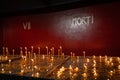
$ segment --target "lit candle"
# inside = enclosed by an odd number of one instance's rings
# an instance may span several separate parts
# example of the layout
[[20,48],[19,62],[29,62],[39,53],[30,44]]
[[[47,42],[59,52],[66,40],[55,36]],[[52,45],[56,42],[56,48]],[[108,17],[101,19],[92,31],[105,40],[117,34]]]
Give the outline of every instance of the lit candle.
[[8,56],[5,56],[5,60],[8,60]]
[[70,55],[71,53],[71,59],[72,61],[72,57],[73,53],[71,51]]
[[106,61],[106,65],[109,66],[110,65],[110,61]]
[[93,69],[93,73],[95,73],[96,72],[96,68],[94,67]]
[[62,54],[62,46],[60,46],[60,54]]
[[46,46],[47,55],[48,57],[48,46]]
[[87,52],[83,51],[83,54],[85,60],[85,53]]
[[27,51],[27,47],[25,47],[25,51]]
[[21,73],[25,72],[23,71],[25,70],[21,70]]
[[85,78],[87,78],[87,73],[83,73],[82,76]]
[[99,57],[101,63],[102,59],[101,61],[102,57],[100,55]]
[[62,53],[62,58],[64,58],[64,53]]
[[50,57],[50,51],[49,53],[49,59]]
[[54,57],[52,55],[51,59],[52,63],[54,61]]
[[9,65],[11,63],[11,59],[9,59]]
[[72,66],[70,65],[69,64],[69,69],[70,71],[73,70]]
[[20,47],[20,51],[22,51],[22,47]]
[[[4,60],[4,56],[0,56],[0,61]],[[2,57],[3,57],[3,58],[2,59]]]
[[97,56],[93,55],[93,59],[96,59],[96,57]]
[[10,74],[13,72],[9,71],[9,75]]
[[15,52],[14,48],[12,51],[13,53],[13,58],[14,56],[14,50]]
[[31,59],[32,65],[32,69],[33,71],[34,63],[34,59]]
[[29,60],[31,57],[30,50],[29,52],[28,50]]
[[34,53],[34,64],[36,64],[36,53]]
[[70,76],[71,78],[72,72],[72,71],[69,71]]
[[109,72],[110,76],[114,75],[113,74],[113,71],[112,70]]
[[0,56],[0,61],[2,61],[2,56]]
[[27,58],[27,47],[25,47],[25,54]]
[[28,64],[30,65],[31,54],[29,50],[28,53],[28,59],[29,57]]
[[60,78],[60,77],[62,73],[63,72],[59,71],[57,73],[57,77]]
[[5,71],[3,67],[2,69],[2,73],[6,72]]
[[75,73],[74,72],[73,77],[77,77],[78,75],[79,74]]
[[54,47],[52,47],[52,53],[54,57]]
[[38,68],[35,64],[34,68],[37,69]]
[[96,64],[96,60],[93,60],[93,63]]
[[120,64],[120,57],[117,57],[117,60]]
[[36,59],[36,53],[34,53],[34,59]]
[[38,53],[40,57],[40,47],[38,47]]
[[73,58],[75,58],[75,53],[73,53]]
[[30,75],[33,77],[36,75],[34,74]]
[[21,58],[23,55],[22,46],[21,48],[20,46],[20,52]]
[[60,53],[62,53],[62,46],[60,46]]
[[53,57],[52,49],[51,47],[50,51],[51,49],[51,54]]
[[7,60],[9,61],[9,68],[11,68],[11,59]]
[[26,66],[27,59],[26,55],[24,58],[24,63]]
[[84,71],[87,72],[87,66],[88,65],[84,64]]
[[45,58],[45,55],[43,53],[42,57],[44,61]]
[[41,75],[37,72],[35,76],[38,77]]
[[111,63],[113,60],[111,56],[109,60]]
[[95,78],[99,75],[98,74],[97,72],[93,72],[95,73],[93,74]]
[[31,46],[31,53],[33,53],[33,46]]
[[22,75],[24,74],[24,70],[22,69],[20,72],[21,76]]
[[51,62],[50,64],[51,68],[53,66],[53,62]]
[[9,56],[9,52],[7,46],[6,49],[6,56]]
[[73,70],[76,72],[80,71],[79,70],[79,68],[77,67]]
[[60,49],[58,49],[58,59],[60,55]]
[[87,63],[90,62],[90,59],[87,58]]
[[112,61],[110,66],[113,66],[114,65]]
[[54,56],[54,47],[53,47],[50,49],[51,51],[52,56]]
[[5,47],[3,47],[3,57],[5,54]]
[[77,56],[77,63],[79,63],[79,56]]
[[27,56],[27,49],[25,52],[26,58]]
[[96,63],[93,63],[93,67],[96,67]]
[[61,69],[60,67],[60,71],[63,71],[61,72],[65,71],[65,69],[63,65]]
[[118,69],[120,70],[120,65],[118,65]]
[[105,63],[107,60],[107,56],[105,54]]

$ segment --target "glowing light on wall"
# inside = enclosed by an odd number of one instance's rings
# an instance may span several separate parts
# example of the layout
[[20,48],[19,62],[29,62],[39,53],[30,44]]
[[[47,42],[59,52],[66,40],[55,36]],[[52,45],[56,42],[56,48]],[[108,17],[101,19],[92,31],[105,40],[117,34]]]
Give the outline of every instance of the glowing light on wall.
[[85,39],[86,37],[87,39],[90,34],[90,32],[93,22],[94,24],[94,19],[93,14],[91,17],[90,15],[84,16],[80,16],[74,17],[75,15],[72,16],[64,16],[60,18],[60,21],[58,21],[57,26],[57,28],[58,26],[57,31],[60,36],[63,36],[64,34],[64,38],[67,39],[76,40],[80,40],[84,38]]

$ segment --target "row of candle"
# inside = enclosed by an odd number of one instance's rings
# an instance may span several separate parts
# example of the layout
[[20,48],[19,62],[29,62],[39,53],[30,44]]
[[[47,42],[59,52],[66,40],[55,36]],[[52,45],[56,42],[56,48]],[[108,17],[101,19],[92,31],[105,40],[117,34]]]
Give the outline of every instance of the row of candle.
[[[79,67],[75,66],[77,67],[71,65],[70,64],[68,68],[66,68],[63,66],[61,67],[57,73],[57,77],[59,77],[60,78],[62,74],[63,74],[65,70],[69,70],[69,75],[70,73],[71,77],[75,77],[79,75],[76,73],[78,73],[82,71]],[[92,71],[93,75],[95,78],[95,79],[100,75],[97,70],[97,68],[94,64],[97,64],[97,58],[99,57],[93,56],[93,59],[90,61],[93,61],[93,65],[94,65]],[[83,67],[84,69],[82,74],[81,74],[83,78],[87,79],[87,78],[89,75],[88,68],[88,64],[86,64],[90,62],[88,58],[86,57],[87,58],[85,64],[84,62]],[[107,60],[110,60],[110,62],[114,60],[113,59],[111,56],[109,59],[107,55],[107,57],[105,55],[104,59],[103,60],[103,56],[101,60],[103,61],[106,60],[106,57],[108,59]],[[114,70],[110,70],[109,72],[108,70],[108,73],[111,77],[114,73],[115,74],[116,71]],[[32,76],[37,77],[41,76],[40,75],[40,73],[36,71],[33,75],[32,73]],[[118,57],[117,56],[116,60],[119,64],[120,61],[120,58]],[[22,75],[25,71],[25,69],[21,69],[21,73]],[[36,70],[38,67],[35,65],[33,65],[33,68]],[[3,67],[2,69],[2,73],[6,72],[5,71]],[[118,70],[120,70],[120,65],[118,65]],[[34,59],[31,59],[31,63],[33,61],[34,63]],[[9,64],[11,64],[11,60],[9,60]],[[44,60],[44,58],[46,56],[42,56]],[[26,60],[26,57],[24,57],[24,60]],[[77,58],[78,60],[78,57]],[[11,71],[10,72],[11,74]]]
[[[27,61],[26,60],[28,58],[28,60],[30,59],[30,61],[29,62],[31,62],[31,68],[32,70],[36,70],[39,66],[35,63],[41,60],[40,59],[43,59],[43,61],[45,60],[46,61],[49,63],[50,60],[50,65],[52,67],[53,66],[53,62],[56,60],[54,59],[55,57],[54,57],[54,47],[51,48],[49,53],[49,49],[48,49],[48,46],[46,46],[46,52],[48,54],[44,55],[44,54],[40,54],[40,47],[38,47],[38,54],[34,53],[34,51],[33,51],[33,47],[31,47],[31,52],[27,50],[27,48],[25,48],[25,52],[26,52],[26,54],[24,55],[23,54],[21,55],[22,56],[22,58],[25,57],[25,59],[22,59],[23,60],[23,62],[22,61],[23,65],[26,65],[26,63]],[[60,49],[58,49],[58,58],[63,59],[64,58],[64,53],[62,53],[62,47],[60,46]],[[34,74],[32,74],[32,76],[38,77],[40,74],[38,72],[35,71],[35,73]],[[26,70],[24,68],[21,69],[21,73],[23,73]],[[21,48],[20,52],[22,52],[23,53],[23,51],[22,48]],[[36,59],[36,58],[38,58]],[[36,60],[38,60],[36,61]],[[28,53],[27,53],[28,52]],[[23,63],[24,62],[24,63]],[[25,63],[25,64],[24,63]]]
[[[89,62],[93,61],[91,62],[93,63],[92,66],[92,73],[95,78],[97,78],[99,76],[99,72],[97,70],[97,62],[99,61],[100,63],[104,62],[106,66],[110,67],[114,66],[114,64],[113,57],[105,56],[107,55],[103,56],[98,56],[97,58],[94,54],[92,58],[92,59],[87,58],[86,53],[87,52],[83,51],[83,60],[84,58],[83,65],[83,71],[82,69],[83,73],[81,75],[85,78],[89,77],[88,76],[89,71],[88,73],[89,66],[88,68]],[[25,52],[24,53],[26,54],[23,54],[23,50],[21,46],[20,48],[20,52],[22,59],[21,64],[22,62],[21,73],[22,74],[24,73],[26,69],[24,69],[24,65],[25,66],[28,64],[26,60],[29,58],[31,66],[31,68],[33,71],[37,69],[39,67],[37,66],[36,65],[37,59],[38,59],[39,59],[39,57],[37,58],[37,55],[35,52],[34,54],[34,48],[35,47],[31,46],[31,51],[28,51],[26,46],[25,48]],[[73,73],[75,73],[74,76],[77,76],[77,73],[81,71],[81,70],[78,66],[74,66],[73,68],[72,62],[75,62],[75,59],[78,64],[80,62],[80,58],[79,56],[75,56],[75,53],[71,52],[70,54],[71,60],[71,65],[70,63],[69,68],[65,68],[63,65],[60,69],[59,71],[58,69],[57,75],[59,78],[61,74],[62,76],[62,72],[63,74],[65,70],[69,70],[69,74],[72,76]],[[44,55],[43,53],[42,58],[44,61],[46,56],[47,56],[47,59],[51,60],[52,63],[55,60],[54,55],[55,57],[54,52],[54,48],[53,46],[50,50],[50,53],[47,45],[46,47],[46,55]],[[62,51],[62,46],[60,46],[60,48],[58,50],[58,58],[61,57],[65,58],[64,57],[64,53]],[[120,72],[120,57],[116,57],[118,58],[115,58],[118,64],[117,67]],[[116,71],[114,69],[110,69],[108,72],[111,77]],[[5,49],[4,47],[3,52],[6,53],[7,56],[10,56],[8,55],[9,53],[8,49],[7,47],[5,52]],[[36,73],[32,76],[36,76],[41,75],[37,72],[34,72]],[[40,47],[38,47],[38,54],[39,55],[42,55],[40,53]],[[12,53],[13,51],[13,56],[15,55],[15,51],[13,48]],[[3,73],[5,71],[3,67],[2,70]],[[11,62],[11,60],[9,60],[9,65]]]
[[[94,77],[97,78],[99,74],[97,73],[96,66],[96,56],[93,56],[93,68],[92,72]],[[87,72],[88,69],[87,64],[84,64],[84,73],[81,75],[85,78],[87,78],[88,75]],[[69,66],[70,74],[72,74],[72,71],[77,72],[79,71],[79,68],[77,67],[73,69],[71,65]],[[57,74],[57,75],[59,78],[62,73],[63,72],[67,69],[64,67],[60,68],[60,69]],[[110,59],[110,62],[114,61],[112,59],[112,57],[108,58],[109,57],[105,56],[104,59],[106,63],[106,57],[109,61]],[[115,72],[115,71],[110,70],[109,74],[112,76]],[[88,64],[90,61],[90,59],[87,58],[86,61]],[[104,57],[99,56],[100,62],[102,60],[103,62],[102,58]],[[118,62],[120,62],[119,56],[117,59]],[[120,64],[118,67],[119,71],[120,69]],[[44,55],[43,58],[44,60]],[[78,58],[77,57],[77,59],[78,59]]]
[[[109,66],[105,68],[108,69],[108,75],[111,76],[112,76],[116,73],[117,75],[118,70],[120,74],[120,57],[110,57],[105,55],[106,56],[97,56],[97,58],[94,54],[92,59],[86,58],[89,56],[85,56],[85,51],[83,51],[83,60],[84,58],[83,63],[83,70],[82,70],[78,68],[80,66],[76,66],[76,68],[74,64],[72,68],[72,65],[69,65],[68,69],[66,66],[66,69],[63,65],[57,72],[57,76],[59,80],[61,77],[61,80],[63,76],[65,77],[65,75],[63,75],[61,74],[66,74],[64,72],[66,71],[64,70],[69,70],[69,74],[73,76],[70,78],[76,77],[74,76],[78,76],[77,72],[78,73],[82,71],[84,73],[80,75],[84,76],[82,77],[86,79],[90,73],[90,72],[87,70],[90,69],[91,69],[89,65],[89,69],[88,64],[91,60],[93,64],[92,65],[92,73],[95,79],[97,79],[97,76],[98,78],[101,74],[98,73],[100,72],[96,69],[99,68],[100,65],[98,67],[97,64],[102,64],[101,66],[104,67],[102,66],[103,64],[104,62],[105,66]],[[71,57],[71,63],[69,64],[72,64],[72,62],[75,63],[75,58],[78,65],[80,61],[80,60],[79,56],[75,56],[75,53],[70,52],[72,53],[70,53]],[[117,69],[115,68],[114,68],[116,65]],[[67,77],[69,76],[66,76],[66,78]],[[114,60],[112,59],[114,58]],[[115,66],[114,65],[115,63]]]
[[0,56],[0,61],[4,61],[8,60],[8,56]]
[[[70,78],[81,76],[76,73],[79,73],[80,69],[77,67],[75,68],[70,68],[69,74],[70,76],[69,77],[72,77]],[[63,67],[61,68],[60,69],[57,73],[57,77],[58,79],[62,79],[63,75],[64,76],[68,77],[68,76],[62,74],[67,74],[63,72],[66,72],[64,71],[69,69]],[[101,74],[98,73],[95,67],[94,69],[93,67],[92,72],[94,79],[97,79]],[[85,79],[87,79],[87,77],[92,73],[86,72],[84,72],[80,75]],[[107,75],[113,76],[115,74],[115,70],[111,70],[107,72],[109,73],[107,74],[108,73],[104,74]],[[72,70],[74,71],[71,71]],[[92,76],[91,75],[91,77],[92,77]],[[74,79],[73,78],[73,80],[74,80]]]
[[[58,79],[61,78],[62,74],[66,71],[64,70],[69,70],[69,73],[70,77],[75,77],[76,76],[77,78],[78,74],[76,73],[79,73],[80,69],[77,67],[73,68],[70,64],[69,67],[70,68],[66,68],[62,66],[57,72],[57,77]],[[82,78],[87,78],[88,76],[88,72],[86,71],[87,69],[86,67],[86,70],[84,70],[83,74],[80,74],[84,77]],[[98,76],[98,74],[95,67],[93,70],[93,75],[96,79]]]
[[[29,52],[27,47],[24,47],[24,53],[23,51],[23,47],[20,47],[20,55],[22,56],[24,55],[22,54],[27,55],[28,52],[33,53],[34,53],[34,48],[35,47],[31,46],[31,52],[30,50]],[[8,48],[9,47],[3,47],[3,55],[9,56],[10,54]],[[58,55],[59,57],[62,53],[62,46],[60,46],[58,50]],[[46,54],[48,57],[49,53],[49,49],[48,46],[44,47],[46,48]],[[54,54],[54,47],[50,48],[50,51],[53,56]],[[15,51],[16,50],[12,49],[13,57],[15,55]],[[38,47],[38,53],[40,56],[40,47]]]
[[6,47],[3,47],[3,57],[4,55],[9,56],[9,52],[8,47],[4,48]]

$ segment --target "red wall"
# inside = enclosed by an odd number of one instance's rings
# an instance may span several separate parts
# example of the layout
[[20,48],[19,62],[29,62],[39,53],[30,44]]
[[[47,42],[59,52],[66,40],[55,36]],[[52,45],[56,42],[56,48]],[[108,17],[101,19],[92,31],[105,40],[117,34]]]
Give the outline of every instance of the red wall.
[[[9,18],[3,20],[2,24],[3,28],[3,40],[4,46],[7,46],[11,48],[18,48],[21,46],[25,46],[29,47],[32,46],[36,47],[40,46],[41,48],[45,48],[46,45],[50,47],[54,47],[57,48],[61,45],[63,46],[65,54],[68,54],[68,52],[72,51],[76,52],[77,55],[82,55],[80,50],[87,50],[89,51],[88,55],[93,55],[91,54],[100,55],[106,54],[111,55],[119,55],[120,43],[120,13],[119,6],[120,8],[120,3],[109,3],[111,4],[106,4],[88,7],[81,8],[64,11],[58,12],[50,13],[35,15],[18,16]],[[71,26],[71,22],[72,18],[78,17],[91,16],[91,14],[94,18],[94,20],[93,24],[78,26],[76,27],[78,28],[74,28]],[[23,26],[23,22],[31,22],[31,29],[29,30],[25,30]],[[104,52],[101,51],[106,51]],[[94,50],[94,54],[93,52]]]
[[0,53],[2,53],[1,50],[2,52],[3,40],[3,31],[2,24],[2,20],[0,18]]

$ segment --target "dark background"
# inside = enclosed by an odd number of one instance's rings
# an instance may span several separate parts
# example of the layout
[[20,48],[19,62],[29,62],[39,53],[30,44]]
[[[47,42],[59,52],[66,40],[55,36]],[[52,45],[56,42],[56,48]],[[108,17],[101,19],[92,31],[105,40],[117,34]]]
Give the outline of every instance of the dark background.
[[[45,52],[45,45],[49,46],[49,48],[54,47],[57,49],[60,45],[63,47],[63,51],[67,54],[72,51],[76,53],[76,55],[82,55],[82,51],[85,50],[87,51],[87,55],[94,55],[92,54],[99,55],[106,55],[104,54],[115,56],[120,56],[119,54],[120,44],[120,31],[119,33],[120,27],[120,12],[119,8],[120,2],[116,2],[112,3],[106,3],[97,5],[87,6],[92,4],[89,3],[84,5],[80,5],[83,7],[78,7],[75,9],[68,10],[64,10],[64,9],[59,11],[55,10],[58,8],[58,5],[56,9],[52,8],[55,6],[52,3],[48,3],[47,7],[41,3],[41,8],[43,5],[45,10],[44,11],[42,7],[40,12],[40,5],[38,9],[37,8],[30,10],[28,8],[32,9],[30,8],[32,7],[24,7],[28,5],[24,5],[19,10],[18,7],[14,8],[15,3],[9,10],[5,9],[2,11],[1,24],[2,28],[0,29],[1,35],[1,41],[0,41],[2,45],[0,46],[6,46],[10,48],[14,48],[18,49],[20,46],[24,47],[26,46],[30,48],[30,46],[34,46],[36,49],[39,45],[40,46],[44,54]],[[88,26],[85,30],[81,31],[80,28],[75,29],[69,28],[70,26],[69,20],[74,17],[79,16],[86,16],[93,15],[94,17],[94,23]],[[24,30],[22,22],[31,21],[31,29],[29,30]],[[66,3],[62,3],[63,6]],[[72,3],[74,2],[70,2],[69,5]],[[76,7],[74,4],[73,8]],[[62,8],[59,7],[61,10]],[[81,2],[84,3],[84,2],[85,1]],[[37,6],[38,5],[34,6],[37,7]],[[58,50],[54,51],[57,52],[57,51]],[[84,6],[87,5],[86,7]]]
[[71,9],[84,7],[89,6],[102,4],[115,2],[119,2],[119,0],[0,0],[0,6],[1,4],[0,11],[0,17],[6,17],[10,16],[8,17],[12,16],[21,15],[36,14],[44,13],[53,12],[66,10]]

